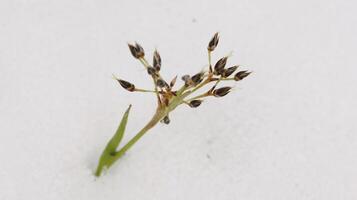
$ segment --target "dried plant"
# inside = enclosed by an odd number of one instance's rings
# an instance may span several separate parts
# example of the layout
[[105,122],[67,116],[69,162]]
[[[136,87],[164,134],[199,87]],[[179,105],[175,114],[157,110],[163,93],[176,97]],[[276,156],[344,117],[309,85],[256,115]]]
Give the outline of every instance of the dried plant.
[[[187,75],[181,76],[184,83],[179,89],[174,89],[177,77],[174,77],[168,84],[160,74],[162,61],[159,53],[156,49],[153,56],[152,66],[145,58],[145,53],[143,48],[137,43],[133,44],[128,44],[130,51],[134,58],[140,61],[146,69],[154,84],[153,90],[144,89],[138,88],[133,84],[129,82],[113,76],[114,79],[118,81],[121,86],[128,91],[133,92],[146,92],[156,94],[157,102],[157,108],[155,113],[149,122],[126,144],[122,148],[118,150],[117,149],[124,135],[125,130],[131,105],[129,107],[126,111],[115,134],[109,142],[101,155],[95,175],[100,176],[104,168],[109,168],[149,130],[156,125],[160,121],[165,124],[169,124],[170,120],[169,115],[174,109],[180,105],[185,104],[192,108],[198,107],[203,103],[203,99],[209,97],[222,97],[227,95],[231,91],[232,87],[225,87],[217,88],[220,81],[240,81],[249,75],[252,72],[244,71],[234,72],[240,67],[237,65],[227,68],[226,67],[229,56],[226,56],[218,60],[212,68],[211,61],[211,54],[217,46],[219,41],[219,36],[216,32],[209,43],[207,48],[208,54],[208,70],[199,72],[193,76]],[[212,84],[209,90],[196,96],[189,97],[208,84]]]

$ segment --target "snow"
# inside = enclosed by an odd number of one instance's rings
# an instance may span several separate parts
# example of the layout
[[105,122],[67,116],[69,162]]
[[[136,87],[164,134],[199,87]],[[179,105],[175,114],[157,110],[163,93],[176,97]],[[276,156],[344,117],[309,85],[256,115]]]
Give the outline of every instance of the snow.
[[[357,18],[355,1],[319,0],[286,1],[282,0],[165,1],[161,0],[132,1],[89,1],[1,0],[0,8],[0,200],[46,199],[50,200],[95,199],[117,200],[160,199],[252,200],[257,199],[279,200],[294,199],[357,199],[357,109],[356,71]],[[176,75],[192,74],[199,71],[207,64],[206,45],[215,31],[220,31],[221,41],[213,56],[215,60],[233,51],[229,64],[242,64],[242,69],[253,70],[253,74],[241,83],[235,84],[234,92],[221,99],[209,99],[196,109],[180,107],[171,114],[171,125],[160,124],[152,130],[101,178],[95,180],[93,173],[100,155],[109,138],[113,135],[123,113],[129,104],[133,104],[125,137],[126,142],[149,120],[154,110],[155,98],[149,94],[136,94],[123,91],[111,77],[112,73],[143,87],[151,87],[151,82],[143,68],[129,53],[126,43],[138,41],[150,57],[156,47],[163,58],[163,76],[170,79]]]

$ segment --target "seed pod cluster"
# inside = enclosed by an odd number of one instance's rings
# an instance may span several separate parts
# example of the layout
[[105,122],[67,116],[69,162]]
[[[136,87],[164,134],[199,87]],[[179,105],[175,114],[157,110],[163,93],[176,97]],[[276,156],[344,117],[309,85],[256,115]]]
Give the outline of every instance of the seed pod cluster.
[[129,47],[131,53],[136,59],[143,58],[145,55],[144,48],[143,50],[142,46],[137,43],[134,44],[136,45],[128,44],[128,48]]
[[[177,100],[184,102],[188,105],[193,108],[199,107],[204,100],[201,99],[209,96],[220,97],[226,96],[231,91],[232,87],[223,87],[216,89],[219,82],[222,81],[232,80],[239,81],[248,76],[252,72],[242,71],[236,72],[239,66],[237,65],[226,68],[227,64],[228,56],[222,57],[213,65],[211,65],[211,54],[216,48],[219,42],[219,36],[216,32],[209,42],[207,47],[209,58],[209,72],[205,74],[207,72],[202,71],[193,75],[194,76],[187,75],[181,76],[185,84],[180,90],[175,91],[173,88],[177,79],[176,75],[169,83],[164,80],[160,74],[160,72],[162,65],[162,58],[157,50],[154,51],[152,59],[152,65],[151,67],[144,57],[145,55],[144,49],[138,43],[132,44],[127,44],[131,53],[136,59],[140,59],[141,63],[146,67],[147,72],[153,79],[155,83],[154,90],[147,90],[136,88],[135,85],[127,81],[121,79],[117,79],[121,86],[125,89],[131,92],[135,91],[148,92],[153,92],[157,97],[160,108],[169,107],[171,102],[178,102],[176,101],[171,101],[174,97],[183,98]],[[189,95],[207,84],[216,82],[209,90],[202,94],[188,100],[184,99]],[[161,119],[161,121],[166,124],[171,123],[168,115]],[[184,97],[179,95],[187,95]]]

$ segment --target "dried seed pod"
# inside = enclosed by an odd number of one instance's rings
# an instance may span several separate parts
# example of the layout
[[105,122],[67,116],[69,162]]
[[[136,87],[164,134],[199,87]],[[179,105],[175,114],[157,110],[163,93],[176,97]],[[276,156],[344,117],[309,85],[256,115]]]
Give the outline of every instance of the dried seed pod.
[[192,81],[189,75],[185,75],[181,77],[183,78],[182,79],[185,83],[185,85],[186,87],[192,84]]
[[203,101],[201,100],[193,100],[189,102],[189,106],[193,108],[195,108],[199,106],[200,106]]
[[198,73],[193,76],[192,77],[191,79],[194,85],[197,85],[202,82],[204,73],[200,72],[201,73]]
[[190,75],[185,75],[180,78],[184,81],[186,81],[190,79]]
[[135,85],[131,83],[124,80],[118,79],[117,80],[122,87],[127,90],[131,92],[135,91]]
[[161,88],[166,87],[168,87],[168,84],[162,79],[160,78],[156,80],[156,82],[157,86]]
[[217,47],[219,40],[218,32],[216,33],[215,34],[210,41],[207,48],[209,50],[207,51],[212,51]]
[[170,88],[172,88],[175,84],[177,79],[177,75],[171,80],[170,84]]
[[137,43],[134,44],[136,45],[128,44],[128,48],[129,47],[131,53],[134,57],[138,59],[144,57],[145,53],[143,48]]
[[158,71],[160,71],[161,67],[161,59],[160,55],[156,49],[153,56],[153,67]]
[[236,73],[234,77],[235,82],[236,81],[239,81],[243,79],[249,75],[250,73],[251,75],[251,72],[245,71],[240,71]]
[[224,70],[223,74],[221,75],[225,78],[227,78],[228,77],[235,72],[238,67],[239,66],[233,66],[231,67],[230,67]]
[[157,71],[154,67],[149,66],[147,69],[148,74],[152,76],[155,75],[156,75]]
[[230,92],[231,88],[232,87],[224,87],[217,89],[213,91],[213,95],[216,97],[222,97],[226,95]]
[[170,122],[170,120],[168,116],[165,116],[161,121],[162,123],[169,124]]
[[225,66],[227,62],[228,57],[224,57],[220,59],[219,59],[215,65],[214,68],[214,74],[217,75],[221,75],[224,71]]

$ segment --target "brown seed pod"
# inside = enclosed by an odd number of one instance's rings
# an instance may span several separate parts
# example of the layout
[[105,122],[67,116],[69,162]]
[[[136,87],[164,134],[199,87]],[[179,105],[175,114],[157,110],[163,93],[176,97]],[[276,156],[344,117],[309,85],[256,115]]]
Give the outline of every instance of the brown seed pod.
[[193,108],[195,108],[199,106],[200,106],[203,101],[201,100],[193,100],[189,102],[189,106]]
[[171,80],[170,84],[170,88],[172,88],[175,84],[177,79],[177,75]]
[[191,81],[190,75],[184,75],[184,77],[183,75],[181,79],[185,82],[185,85],[186,87],[191,85],[192,83],[192,79]]
[[156,83],[158,87],[163,88],[164,87],[168,87],[168,85],[164,80],[159,78],[160,79],[157,79]]
[[231,88],[232,87],[224,87],[217,89],[213,91],[213,95],[216,97],[222,97],[226,95],[230,92]]
[[161,67],[161,59],[160,55],[156,49],[153,56],[153,67],[158,71],[160,71]]
[[124,80],[118,79],[117,80],[122,87],[127,90],[131,92],[135,91],[135,85],[131,83]]
[[145,53],[143,48],[137,43],[134,44],[136,45],[128,44],[128,48],[129,47],[131,53],[134,57],[138,59],[144,57]]
[[148,74],[152,76],[156,75],[157,74],[157,70],[153,67],[149,66],[147,69]]
[[194,85],[197,85],[202,82],[204,73],[200,72],[201,73],[198,73],[193,76],[192,77],[191,79]]
[[236,81],[239,81],[243,79],[249,75],[251,74],[251,72],[245,71],[240,71],[236,73],[234,77],[235,82]]
[[210,41],[207,48],[209,52],[210,51],[215,51],[213,50],[217,47],[219,40],[218,32],[216,33],[215,34]]
[[228,77],[235,72],[238,67],[239,66],[233,66],[231,67],[230,67],[224,70],[223,74],[221,75],[225,78],[227,78]]
[[225,66],[227,62],[228,57],[224,57],[220,59],[219,59],[215,65],[214,68],[214,74],[217,75],[221,75],[224,71]]

